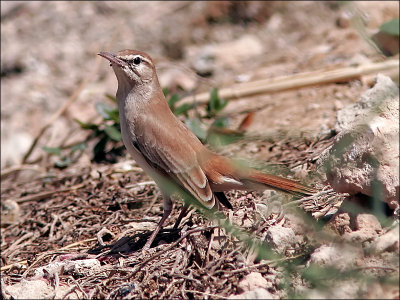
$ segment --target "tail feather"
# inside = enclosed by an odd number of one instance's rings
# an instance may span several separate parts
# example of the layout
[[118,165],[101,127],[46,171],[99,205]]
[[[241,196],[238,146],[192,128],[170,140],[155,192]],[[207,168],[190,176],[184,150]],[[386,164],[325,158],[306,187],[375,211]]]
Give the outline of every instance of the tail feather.
[[275,189],[294,194],[305,195],[311,195],[317,192],[316,190],[310,187],[308,187],[292,180],[273,175],[264,173],[257,171],[253,171],[248,175],[246,179],[252,182],[256,183],[260,183]]
[[[304,196],[315,194],[317,191],[314,189],[301,184],[295,181],[274,175],[264,173],[259,171],[242,165],[222,156],[215,155],[205,157],[202,161],[202,169],[212,186],[214,193],[226,191],[234,189],[243,190],[251,190],[255,189],[264,188],[270,188],[297,195]],[[216,194],[217,199],[222,203],[226,202],[222,195]]]

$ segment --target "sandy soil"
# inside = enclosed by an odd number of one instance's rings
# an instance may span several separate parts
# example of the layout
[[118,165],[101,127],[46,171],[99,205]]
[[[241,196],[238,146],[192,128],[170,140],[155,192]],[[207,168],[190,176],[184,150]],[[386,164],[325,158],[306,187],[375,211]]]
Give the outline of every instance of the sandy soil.
[[[44,153],[42,146],[56,147],[82,141],[88,134],[79,128],[74,118],[87,122],[101,120],[94,106],[99,102],[110,103],[105,94],[115,95],[116,80],[107,63],[95,54],[101,51],[114,51],[131,48],[147,51],[156,61],[162,85],[174,89],[178,85],[186,87],[182,94],[192,94],[237,83],[313,71],[331,69],[378,61],[385,58],[362,36],[374,34],[383,22],[398,16],[398,2],[359,1],[355,6],[344,6],[331,2],[240,2],[236,4],[208,2],[3,2],[1,6],[1,69],[1,159],[2,171],[18,166],[44,125],[51,122],[21,170],[2,177],[2,218],[6,200],[16,200],[20,205],[13,224],[2,224],[1,251],[2,287],[23,284],[25,279],[42,278],[50,288],[47,297],[62,295],[71,287],[70,297],[223,298],[252,291],[259,286],[246,287],[244,281],[250,273],[259,273],[264,281],[259,285],[274,298],[306,297],[327,298],[398,298],[398,246],[370,254],[372,241],[392,232],[389,223],[377,224],[373,218],[344,213],[338,214],[321,229],[309,224],[316,221],[301,209],[289,204],[263,216],[262,209],[284,196],[257,193],[231,192],[230,197],[235,210],[224,213],[239,226],[261,239],[267,239],[278,257],[267,255],[261,260],[236,237],[207,226],[212,223],[196,212],[181,230],[164,233],[159,246],[148,253],[141,253],[140,245],[162,215],[161,196],[151,181],[126,154],[117,158],[117,164],[91,162],[93,141],[76,162],[61,170],[54,167],[55,157]],[[323,189],[323,185],[313,174],[316,158],[331,143],[330,131],[335,124],[336,112],[347,104],[354,103],[369,86],[363,79],[340,82],[231,100],[223,112],[231,115],[229,128],[236,129],[248,110],[255,109],[254,119],[245,132],[248,137],[255,137],[219,150],[224,153],[278,166],[281,171]],[[47,274],[34,272],[39,268],[60,261],[77,261],[96,257],[102,266],[90,267],[86,273],[75,269],[51,271]],[[291,229],[295,241],[287,244],[282,240],[273,244],[275,226]],[[340,271],[322,270],[313,278],[309,267],[313,263],[322,266],[336,266]],[[317,255],[316,249],[325,245],[333,246],[325,259]],[[205,62],[212,76],[200,77],[196,73]],[[111,254],[96,238],[102,229],[105,245],[115,245]],[[52,119],[58,110],[72,98],[73,102],[61,116]],[[361,232],[364,225],[370,234],[349,237],[344,233]],[[176,208],[166,227],[171,226],[179,213]],[[177,239],[194,228],[199,229],[181,241]],[[3,297],[9,297],[11,291],[2,289]],[[125,236],[132,239],[117,245]],[[321,279],[328,278],[330,290]],[[214,59],[206,61],[211,50]],[[238,43],[245,36],[247,43]]]

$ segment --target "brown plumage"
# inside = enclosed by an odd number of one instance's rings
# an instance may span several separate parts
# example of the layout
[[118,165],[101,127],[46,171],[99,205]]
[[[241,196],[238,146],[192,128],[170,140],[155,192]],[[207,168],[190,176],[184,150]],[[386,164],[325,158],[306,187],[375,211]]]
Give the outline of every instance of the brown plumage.
[[[231,207],[223,192],[233,189],[247,190],[273,188],[282,191],[300,195],[309,195],[315,192],[313,189],[291,180],[265,173],[249,168],[237,165],[229,159],[214,153],[204,146],[199,140],[182,122],[177,119],[170,109],[161,90],[153,61],[146,53],[135,50],[124,50],[115,54],[104,52],[98,54],[110,61],[118,81],[117,99],[120,113],[121,129],[123,141],[128,151],[136,161],[157,183],[161,188],[163,195],[164,214],[157,228],[147,242],[145,248],[149,248],[153,240],[172,210],[172,204],[169,191],[162,187],[163,178],[172,180],[188,191],[202,204],[208,208],[214,207],[216,199],[226,206]],[[183,213],[178,220],[178,225]]]

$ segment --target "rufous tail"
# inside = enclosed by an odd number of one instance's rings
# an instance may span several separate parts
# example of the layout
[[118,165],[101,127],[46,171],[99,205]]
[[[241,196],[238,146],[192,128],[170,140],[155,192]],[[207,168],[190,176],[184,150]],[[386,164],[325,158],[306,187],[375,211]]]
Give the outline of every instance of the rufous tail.
[[252,170],[245,179],[251,182],[264,184],[268,187],[286,192],[293,194],[304,195],[311,195],[317,192],[316,190],[310,187],[301,184],[295,181],[277,176],[260,172],[261,171]]
[[301,196],[311,195],[317,192],[316,190],[295,181],[274,175],[268,174],[262,172],[234,162],[228,158],[213,154],[204,159],[202,165],[202,169],[206,175],[210,182],[214,183],[214,187],[218,188],[223,191],[234,189],[247,190],[260,189],[265,187],[265,189],[270,188]]

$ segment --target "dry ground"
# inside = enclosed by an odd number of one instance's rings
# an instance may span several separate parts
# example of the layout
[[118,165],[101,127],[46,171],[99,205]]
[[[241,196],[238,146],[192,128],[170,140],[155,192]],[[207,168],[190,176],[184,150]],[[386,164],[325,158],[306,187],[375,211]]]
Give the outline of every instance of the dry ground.
[[[96,53],[104,50],[115,51],[126,48],[137,48],[150,53],[157,62],[159,75],[164,86],[188,85],[191,94],[206,91],[212,86],[229,86],[239,80],[255,80],[383,60],[382,56],[363,37],[363,30],[370,35],[384,22],[398,15],[398,2],[357,2],[358,12],[365,22],[361,28],[348,22],[349,9],[332,2],[249,2],[238,7],[224,3],[198,2],[2,2],[1,105],[2,180],[1,185],[2,210],[4,201],[10,199],[18,202],[20,211],[14,224],[3,224],[1,230],[2,287],[19,283],[24,278],[31,279],[39,268],[55,262],[80,260],[97,257],[99,268],[83,272],[56,269],[41,276],[53,289],[50,298],[69,288],[73,298],[117,298],[124,297],[147,298],[224,298],[258,287],[246,288],[240,282],[253,272],[261,274],[270,297],[363,298],[398,298],[398,247],[381,253],[368,253],[369,241],[345,240],[341,229],[345,221],[316,222],[305,210],[315,213],[325,208],[318,203],[301,208],[289,204],[291,199],[279,194],[232,192],[228,195],[234,207],[233,212],[223,211],[228,218],[247,232],[261,239],[268,237],[273,227],[292,228],[296,240],[289,243],[267,243],[266,249],[274,245],[273,252],[266,251],[260,258],[238,238],[214,227],[203,215],[193,212],[179,230],[165,231],[157,247],[144,254],[139,249],[162,214],[160,194],[148,176],[125,154],[115,164],[91,162],[93,141],[76,162],[61,170],[53,166],[56,158],[42,151],[43,146],[57,147],[81,141],[87,135],[73,120],[100,120],[93,104],[108,101],[104,94],[115,94],[116,80],[107,63],[96,57]],[[324,184],[316,174],[316,161],[323,150],[330,146],[337,110],[356,101],[369,86],[368,79],[326,84],[281,92],[233,99],[223,111],[231,116],[231,128],[235,129],[249,110],[255,110],[254,120],[247,129],[245,141],[218,150],[225,154],[269,164],[282,174],[288,174],[323,190]],[[212,64],[212,77],[200,78],[194,73],[193,66],[209,44],[217,48],[248,35],[256,43],[252,49],[238,46],[234,52],[216,56]],[[341,271],[318,270],[316,277],[302,272],[309,267],[311,254],[322,245],[332,245],[334,241],[343,246],[343,254],[325,258]],[[54,119],[22,167],[17,167],[44,125],[68,100],[73,100],[62,115]],[[371,239],[386,233],[390,228],[374,224]],[[176,201],[175,210],[165,227],[170,228],[177,217],[182,202]],[[359,231],[352,216],[350,231]],[[344,199],[338,195],[334,205]]]

